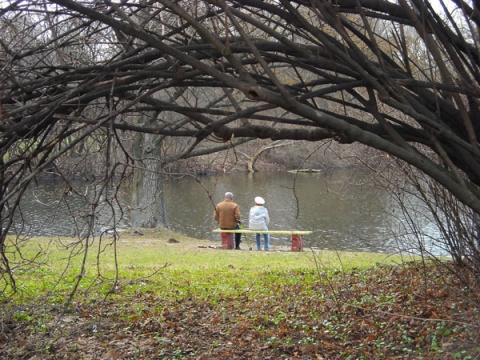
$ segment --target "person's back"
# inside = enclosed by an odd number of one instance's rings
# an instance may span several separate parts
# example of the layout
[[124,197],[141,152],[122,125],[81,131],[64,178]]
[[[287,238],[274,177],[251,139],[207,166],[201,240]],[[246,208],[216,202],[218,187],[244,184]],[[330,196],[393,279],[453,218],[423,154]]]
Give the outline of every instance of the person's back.
[[[255,205],[250,209],[249,216],[249,230],[268,231],[268,225],[270,221],[268,210],[264,207],[265,201],[262,197],[255,197],[254,201]],[[264,249],[268,251],[269,247],[270,238],[269,234],[263,234],[265,243]],[[261,242],[260,233],[256,233],[257,250],[261,250]]]
[[268,230],[269,216],[268,211],[265,207],[256,205],[251,208],[249,215],[249,229],[254,230]]
[[[239,224],[241,217],[239,205],[233,202],[233,193],[227,192],[225,195],[224,200],[216,205],[214,212],[214,219],[218,222],[220,229],[228,230],[239,229]],[[235,233],[235,248],[240,250],[241,233]]]
[[225,229],[232,229],[236,228],[237,224],[240,219],[240,213],[239,206],[231,200],[227,200],[227,199],[217,204],[215,211],[214,219],[219,223],[219,227]]

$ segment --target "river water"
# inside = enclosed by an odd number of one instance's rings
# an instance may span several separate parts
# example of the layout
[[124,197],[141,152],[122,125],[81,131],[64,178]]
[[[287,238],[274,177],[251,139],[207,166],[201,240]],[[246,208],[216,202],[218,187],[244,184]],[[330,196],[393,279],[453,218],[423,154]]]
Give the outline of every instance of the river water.
[[[358,170],[340,169],[318,173],[305,173],[293,174],[285,172],[247,174],[243,173],[225,174],[195,178],[187,176],[164,180],[164,198],[168,227],[189,236],[219,244],[219,235],[211,231],[218,227],[213,218],[214,205],[222,200],[225,192],[230,191],[234,193],[236,202],[240,205],[244,225],[248,226],[248,213],[255,196],[263,196],[271,219],[269,229],[274,230],[309,230],[314,232],[303,239],[305,247],[342,250],[393,253],[406,250],[416,252],[418,237],[413,237],[398,205],[384,188],[374,185],[369,174]],[[64,186],[61,182],[51,181],[31,186],[22,203],[22,219],[17,218],[16,231],[36,235],[75,235],[85,231],[85,225],[90,213],[89,201],[95,196],[97,189],[93,184],[81,182],[73,183],[78,195]],[[104,199],[94,220],[98,231],[107,231],[115,222],[120,229],[129,227],[128,216],[117,207]],[[421,216],[416,218],[415,231],[425,234],[421,240],[429,251],[437,255],[445,254],[433,242],[436,235],[436,227],[427,219]],[[273,235],[270,242],[274,246],[289,248],[291,239],[285,235]],[[412,197],[408,201],[418,214],[423,214],[417,209],[423,206]],[[120,201],[127,205],[128,194],[117,194]]]

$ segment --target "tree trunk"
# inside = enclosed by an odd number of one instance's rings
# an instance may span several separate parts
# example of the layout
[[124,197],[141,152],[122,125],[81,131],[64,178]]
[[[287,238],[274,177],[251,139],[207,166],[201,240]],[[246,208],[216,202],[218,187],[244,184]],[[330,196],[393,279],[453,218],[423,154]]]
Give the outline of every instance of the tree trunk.
[[[132,225],[135,227],[148,228],[165,227],[167,226],[165,209],[163,197],[161,170],[162,166],[161,157],[161,147],[162,137],[157,135],[137,133],[135,139],[133,147],[133,153],[135,157],[135,163],[134,178],[132,192],[132,203],[133,207],[132,216]],[[140,121],[142,125],[149,126],[156,120],[157,112],[150,112],[145,114],[140,115]]]
[[276,148],[289,145],[293,145],[291,141],[286,142],[282,140],[279,140],[263,146],[251,157],[249,157],[246,155],[248,159],[247,160],[247,166],[248,172],[253,173],[251,172],[256,172],[255,164],[256,162],[262,154],[263,152]]

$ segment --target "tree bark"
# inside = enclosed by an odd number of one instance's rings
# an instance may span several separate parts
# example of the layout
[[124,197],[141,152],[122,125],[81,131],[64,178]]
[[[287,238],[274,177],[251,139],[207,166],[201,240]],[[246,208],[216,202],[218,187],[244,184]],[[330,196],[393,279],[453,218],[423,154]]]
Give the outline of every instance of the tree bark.
[[[134,177],[132,193],[132,223],[133,227],[150,228],[167,227],[167,223],[165,207],[163,196],[162,181],[162,156],[161,151],[162,137],[157,135],[137,133],[135,137],[133,152],[135,159]],[[149,112],[139,115],[142,125],[151,126],[157,119],[157,112]]]

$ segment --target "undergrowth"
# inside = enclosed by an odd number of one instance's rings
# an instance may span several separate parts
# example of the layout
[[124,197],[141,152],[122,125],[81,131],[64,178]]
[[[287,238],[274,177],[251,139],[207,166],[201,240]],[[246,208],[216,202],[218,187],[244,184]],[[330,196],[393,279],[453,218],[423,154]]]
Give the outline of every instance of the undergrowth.
[[119,270],[117,278],[111,254],[105,252],[100,263],[92,256],[75,295],[70,303],[70,289],[78,278],[78,259],[68,259],[71,265],[65,272],[66,257],[52,249],[42,266],[17,275],[22,289],[17,294],[3,295],[0,328],[0,356],[5,359],[38,358],[67,359],[235,359],[318,359],[426,358],[469,359],[480,357],[479,288],[473,283],[467,285],[435,262],[414,261],[380,254],[355,254],[305,251],[301,253],[284,252],[229,251],[203,247],[211,242],[174,238],[170,235],[151,239],[119,240]]

